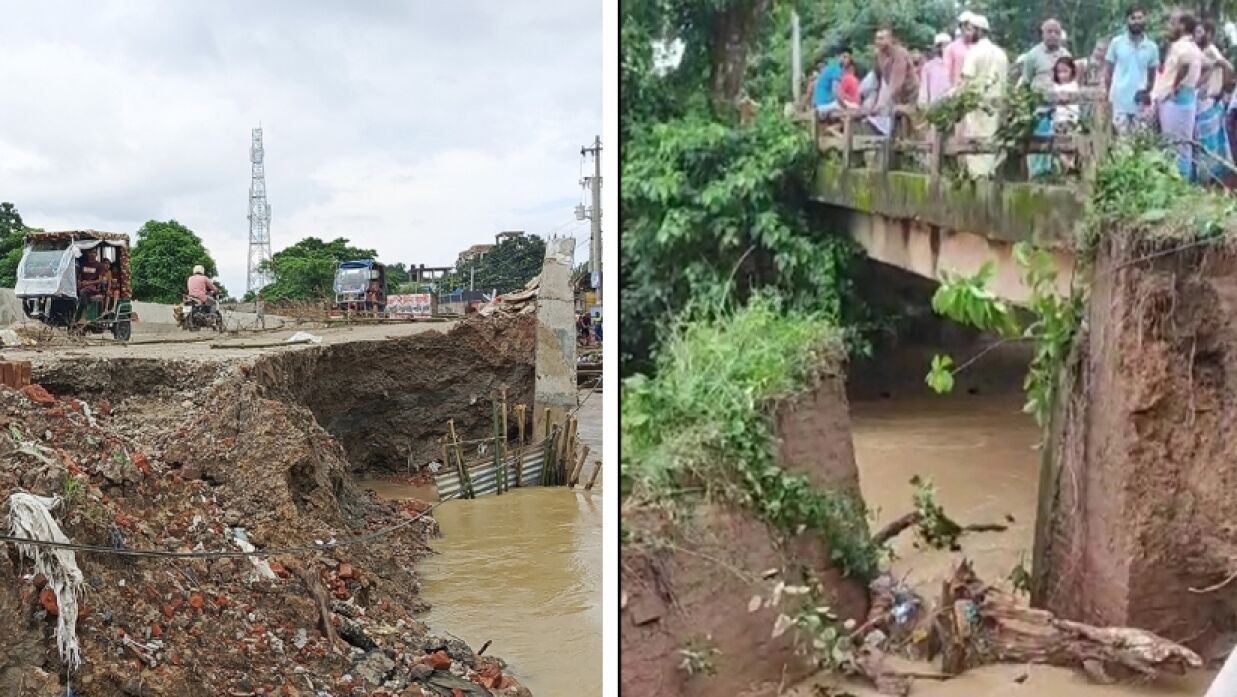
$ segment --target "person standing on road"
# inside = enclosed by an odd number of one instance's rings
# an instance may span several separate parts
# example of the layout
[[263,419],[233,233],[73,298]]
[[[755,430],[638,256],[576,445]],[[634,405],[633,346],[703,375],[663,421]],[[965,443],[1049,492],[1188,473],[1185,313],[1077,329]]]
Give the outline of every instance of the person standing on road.
[[945,60],[944,54],[951,41],[948,35],[941,33],[936,35],[934,42],[933,57],[925,63],[921,72],[918,103],[921,108],[927,108],[934,104],[947,94],[952,86],[948,69]]
[[1156,69],[1160,66],[1160,52],[1156,44],[1145,36],[1146,15],[1142,8],[1135,6],[1128,11],[1126,17],[1126,32],[1112,39],[1108,45],[1105,60],[1104,84],[1108,90],[1113,117],[1113,124],[1118,134],[1125,135],[1133,131],[1140,121],[1140,109],[1136,98],[1140,91],[1149,89],[1155,80]]
[[955,87],[960,83],[964,61],[971,44],[968,38],[969,34],[968,29],[970,21],[975,15],[969,11],[965,11],[959,16],[957,34],[955,38],[945,49],[943,53],[943,58],[951,87]]
[[874,109],[875,113],[870,120],[873,126],[883,135],[891,135],[894,124],[894,111],[897,106],[914,104],[918,97],[918,78],[910,52],[896,40],[891,29],[887,27],[883,27],[875,33],[875,70],[879,85]]
[[[1062,42],[1064,33],[1058,19],[1048,19],[1041,25],[1041,41],[1026,54],[1021,67],[1020,84],[1028,85],[1033,89],[1045,95],[1052,93],[1055,80],[1055,71],[1058,60],[1072,56]],[[1046,176],[1052,173],[1054,157],[1050,154],[1032,154],[1027,156],[1028,175],[1033,178]],[[1052,108],[1040,110],[1036,124],[1035,135],[1047,137],[1053,135],[1053,125]]]
[[1157,110],[1161,133],[1170,144],[1176,145],[1178,169],[1184,178],[1194,180],[1193,140],[1198,103],[1198,88],[1203,62],[1202,52],[1193,39],[1197,23],[1192,13],[1175,9],[1170,18],[1166,33],[1171,42],[1164,63],[1164,68],[1156,78],[1150,97]]
[[1103,86],[1107,52],[1110,42],[1109,38],[1100,38],[1097,43],[1092,53],[1087,57],[1077,61],[1076,66],[1078,70],[1080,86],[1085,87]]
[[[964,33],[969,36],[970,42],[962,72],[962,88],[974,88],[985,103],[996,106],[1004,96],[1009,65],[1006,53],[989,39],[990,27],[987,17],[972,15]],[[961,123],[964,137],[980,139],[991,139],[998,130],[999,122],[994,110],[991,114],[981,108],[967,114]],[[994,174],[999,160],[996,155],[965,155],[966,168],[973,178],[990,178]]]
[[263,293],[260,289],[255,296],[256,325],[261,329],[265,329],[264,300]]
[[1223,100],[1223,89],[1233,72],[1233,66],[1225,57],[1213,41],[1215,26],[1208,20],[1197,25],[1194,35],[1195,42],[1202,52],[1203,61],[1199,84],[1198,109],[1196,120],[1195,139],[1202,148],[1202,156],[1195,166],[1200,183],[1215,183],[1221,181],[1230,171],[1231,164],[1225,120],[1228,105]]

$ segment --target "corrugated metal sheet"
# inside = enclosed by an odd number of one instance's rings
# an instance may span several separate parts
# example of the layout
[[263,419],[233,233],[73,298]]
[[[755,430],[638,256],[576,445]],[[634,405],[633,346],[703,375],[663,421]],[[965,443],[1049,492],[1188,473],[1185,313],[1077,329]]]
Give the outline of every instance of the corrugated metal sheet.
[[[497,489],[497,477],[498,471],[491,459],[466,463],[476,496],[496,494]],[[543,450],[539,447],[525,450],[520,486],[539,486],[544,458]],[[443,467],[435,477],[435,482],[440,499],[445,500],[459,494],[460,486],[458,471],[453,467]],[[507,458],[508,472],[508,483],[511,488],[515,488],[516,469],[514,456]]]

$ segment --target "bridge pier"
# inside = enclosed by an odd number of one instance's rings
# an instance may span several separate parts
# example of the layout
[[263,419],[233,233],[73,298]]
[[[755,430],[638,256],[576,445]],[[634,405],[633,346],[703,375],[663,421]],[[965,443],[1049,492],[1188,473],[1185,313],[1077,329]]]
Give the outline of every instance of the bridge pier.
[[1078,339],[1065,375],[1041,474],[1034,560],[1032,603],[1064,617],[1094,624],[1136,626],[1191,646],[1207,658],[1229,647],[1221,642],[1237,630],[1237,584],[1218,585],[1237,570],[1237,378],[1237,275],[1233,271],[1237,255],[1231,250],[1194,248],[1167,254],[1165,248],[1180,241],[1143,242],[1134,231],[1118,230],[1107,233],[1098,255],[1085,332]]

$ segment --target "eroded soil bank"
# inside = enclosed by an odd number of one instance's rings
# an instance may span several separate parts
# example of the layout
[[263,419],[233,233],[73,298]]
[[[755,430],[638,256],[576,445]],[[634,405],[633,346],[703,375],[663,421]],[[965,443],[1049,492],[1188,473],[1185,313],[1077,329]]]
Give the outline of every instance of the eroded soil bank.
[[1237,557],[1237,419],[1237,341],[1237,257],[1229,246],[1215,245],[1168,249],[1174,241],[1150,242],[1134,230],[1105,235],[1098,256],[1087,324],[1075,348],[1042,482],[1035,593],[1037,602],[1064,615],[1094,622],[1132,624],[1189,644],[1207,657],[1224,656],[1237,634],[1237,584],[1219,585],[1233,574]]
[[[777,607],[748,608],[753,596],[768,595],[774,575],[798,584],[807,573],[820,580],[826,592],[825,602],[844,618],[861,618],[867,613],[867,593],[860,582],[843,577],[834,566],[827,544],[818,536],[803,536],[784,546],[765,523],[746,509],[702,503],[687,517],[678,517],[664,510],[623,510],[624,529],[650,541],[646,544],[624,544],[621,549],[620,678],[623,693],[638,696],[728,697],[771,684],[789,684],[811,673],[813,664],[795,652],[793,632],[773,636]],[[851,443],[847,403],[840,378],[830,378],[815,391],[782,406],[777,417],[783,464],[789,471],[806,476],[815,486],[857,492],[858,480]],[[714,675],[694,676],[681,666],[686,651],[717,651]]]
[[506,387],[509,404],[533,404],[535,320],[534,316],[499,316],[451,325],[445,330],[388,336],[371,332],[350,341],[348,333],[329,337],[322,344],[261,351],[243,351],[244,343],[235,344],[239,350],[213,349],[203,344],[191,347],[169,344],[168,357],[150,350],[125,358],[77,350],[66,356],[35,357],[37,378],[51,391],[118,400],[133,397],[154,397],[211,383],[238,366],[271,398],[308,408],[320,425],[340,441],[348,454],[350,472],[359,475],[406,471],[409,464],[422,465],[440,454],[435,440],[447,432],[447,420],[452,418],[463,437],[483,438],[492,434],[491,395]]
[[[410,521],[426,505],[382,503],[356,489],[349,471],[377,463],[372,452],[433,433],[389,420],[388,440],[371,444],[374,434],[344,427],[338,437],[324,428],[315,406],[330,420],[391,401],[406,403],[415,390],[435,391],[442,376],[468,372],[448,367],[452,358],[475,368],[456,392],[426,399],[448,413],[434,413],[433,427],[480,418],[470,401],[475,393],[489,419],[488,389],[507,376],[518,381],[524,369],[499,365],[519,350],[521,329],[466,324],[452,331],[354,347],[328,345],[244,356],[118,364],[86,356],[46,356],[36,366],[36,377],[51,389],[0,390],[0,498],[20,490],[67,498],[60,522],[73,542],[131,549],[237,550],[237,535],[266,550],[341,540]],[[526,694],[498,659],[479,657],[464,642],[435,633],[419,618],[426,609],[416,565],[427,554],[436,523],[425,517],[370,543],[274,555],[268,573],[242,558],[153,559],[78,553],[86,584],[77,629],[84,661],[71,678],[75,694],[96,697],[127,695],[451,695]],[[9,630],[0,640],[0,694],[64,695],[64,673],[51,635],[57,608],[30,573],[32,565],[11,555],[1,560],[0,618]],[[417,365],[433,374],[418,378]],[[413,416],[428,419],[429,407]]]

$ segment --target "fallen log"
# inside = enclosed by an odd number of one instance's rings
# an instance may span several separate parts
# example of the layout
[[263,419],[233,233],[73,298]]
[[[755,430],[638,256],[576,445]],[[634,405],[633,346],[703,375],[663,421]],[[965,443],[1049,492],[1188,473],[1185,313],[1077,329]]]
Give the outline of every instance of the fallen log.
[[942,584],[942,596],[934,625],[939,633],[943,672],[956,675],[972,667],[998,662],[1047,664],[1084,670],[1096,680],[1106,681],[1135,674],[1151,679],[1161,672],[1179,673],[1202,666],[1202,659],[1190,649],[1143,630],[1129,627],[1099,627],[1057,618],[1050,612],[1025,606],[1014,597],[978,578],[969,562],[963,560]]
[[[874,534],[873,542],[878,545],[882,545],[912,527],[919,525],[924,519],[923,511],[915,510],[896,519]],[[1008,529],[1008,525],[991,523],[960,525],[949,519],[942,516],[944,520],[955,529],[958,535],[968,532],[1002,532]]]

